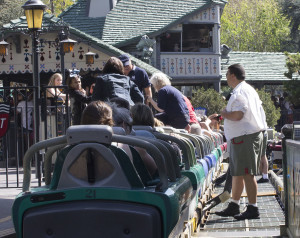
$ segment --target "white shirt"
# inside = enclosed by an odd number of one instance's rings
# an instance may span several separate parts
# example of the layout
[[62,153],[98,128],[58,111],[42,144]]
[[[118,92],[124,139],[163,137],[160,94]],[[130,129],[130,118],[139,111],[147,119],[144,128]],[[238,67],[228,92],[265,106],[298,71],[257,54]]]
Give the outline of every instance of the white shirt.
[[33,112],[33,103],[32,101],[28,101],[27,104],[27,123],[28,127],[26,127],[26,102],[24,101],[22,101],[18,103],[17,107],[17,111],[22,113],[21,114],[22,124],[23,128],[25,128],[29,130],[33,130],[32,126]]
[[224,130],[226,138],[228,141],[236,137],[244,135],[251,134],[268,129],[267,128],[266,119],[265,113],[262,107],[262,102],[259,97],[257,93],[253,87],[242,80],[234,89],[226,108],[227,112],[238,111],[242,111],[244,114],[242,119],[238,121],[233,121],[225,118],[224,123]]

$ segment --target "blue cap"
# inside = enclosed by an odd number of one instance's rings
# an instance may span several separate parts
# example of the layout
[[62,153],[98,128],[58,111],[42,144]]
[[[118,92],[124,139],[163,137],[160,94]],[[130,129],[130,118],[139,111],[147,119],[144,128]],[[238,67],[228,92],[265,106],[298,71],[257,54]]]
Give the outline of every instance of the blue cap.
[[126,66],[130,65],[130,59],[128,55],[126,54],[122,54],[124,55],[120,55],[119,58],[121,60],[123,64],[123,66]]

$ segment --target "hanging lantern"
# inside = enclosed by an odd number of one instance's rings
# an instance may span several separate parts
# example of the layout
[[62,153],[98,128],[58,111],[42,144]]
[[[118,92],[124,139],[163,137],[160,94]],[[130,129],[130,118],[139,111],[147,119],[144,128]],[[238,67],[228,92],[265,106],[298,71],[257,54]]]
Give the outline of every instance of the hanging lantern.
[[77,43],[77,41],[67,38],[66,40],[63,40],[59,42],[62,43],[63,48],[63,52],[66,53],[73,52],[75,43]]
[[38,0],[30,0],[26,2],[22,7],[25,11],[26,19],[27,19],[28,29],[35,30],[41,29],[42,27],[42,22],[44,11],[46,8],[46,6],[42,1]]
[[0,56],[4,56],[8,55],[8,50],[7,50],[9,43],[5,42],[7,41],[2,40],[1,42],[0,40]]
[[86,64],[94,64],[94,58],[96,54],[92,52],[88,52],[85,54],[86,58]]

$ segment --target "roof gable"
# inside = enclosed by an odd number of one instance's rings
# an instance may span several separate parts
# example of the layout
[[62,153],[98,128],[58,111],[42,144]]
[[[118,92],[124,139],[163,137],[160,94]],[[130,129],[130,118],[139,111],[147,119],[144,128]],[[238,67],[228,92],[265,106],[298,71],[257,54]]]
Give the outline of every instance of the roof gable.
[[157,33],[163,29],[171,26],[176,23],[178,24],[181,19],[188,15],[200,10],[202,8],[208,7],[212,4],[220,4],[224,5],[227,1],[217,0],[121,0],[112,11],[107,15],[103,31],[102,39],[106,42],[114,45],[121,46],[121,42],[127,41],[131,39],[138,38],[146,34]]
[[[91,47],[95,48],[111,56],[117,57],[125,52],[103,41],[98,38],[88,34],[74,27],[70,26],[69,30],[72,36],[69,36],[72,38],[73,36],[79,39],[86,41],[90,43]],[[7,34],[10,33],[16,33],[22,30],[27,29],[27,23],[26,18],[27,17],[23,16],[19,18],[10,21],[10,23],[3,26],[3,33]],[[50,29],[52,31],[57,31],[60,29],[56,27],[67,25],[66,23],[60,19],[50,14],[44,14],[42,27],[45,32]],[[156,72],[162,72],[154,67],[132,56],[130,56],[133,63],[142,68],[150,75]]]
[[89,1],[87,0],[78,0],[78,2],[73,5],[67,9],[67,10],[60,14],[60,17],[62,17],[64,21],[71,25],[71,26],[80,30],[88,34],[98,38],[100,39],[102,38],[102,34],[105,21],[105,17],[89,17],[88,15],[89,5]]
[[255,81],[259,81],[267,83],[270,82],[276,82],[291,80],[284,76],[284,72],[287,72],[286,63],[286,57],[284,53],[276,52],[231,52],[229,61],[226,65],[222,65],[222,72],[221,70],[222,77],[222,81],[226,81],[226,74],[228,66],[238,63],[242,65],[245,69],[246,73],[246,81],[252,82]]

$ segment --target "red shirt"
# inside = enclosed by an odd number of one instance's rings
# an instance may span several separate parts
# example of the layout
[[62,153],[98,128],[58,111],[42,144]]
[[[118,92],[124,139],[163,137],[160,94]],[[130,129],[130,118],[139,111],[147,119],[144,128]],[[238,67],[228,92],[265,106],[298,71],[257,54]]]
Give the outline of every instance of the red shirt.
[[198,123],[198,121],[196,115],[194,111],[194,109],[189,99],[185,96],[184,97],[188,110],[189,110],[190,122],[190,124],[194,123]]

